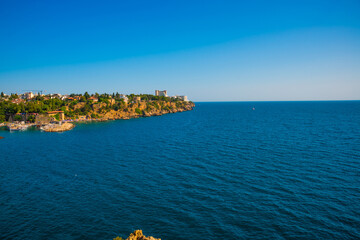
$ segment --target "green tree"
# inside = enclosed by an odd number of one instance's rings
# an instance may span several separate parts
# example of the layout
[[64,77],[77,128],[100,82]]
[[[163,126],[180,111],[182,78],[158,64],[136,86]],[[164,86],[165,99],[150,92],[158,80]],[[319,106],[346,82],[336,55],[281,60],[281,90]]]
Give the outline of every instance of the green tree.
[[28,121],[32,123],[36,122],[35,121],[35,118],[37,118],[33,115],[30,115],[27,120]]
[[142,114],[142,111],[138,108],[137,109],[136,107],[135,112],[140,115]]
[[20,115],[15,115],[14,117],[14,121],[22,121],[22,116]]
[[92,119],[97,119],[98,117],[98,115],[94,113],[92,113],[91,116]]
[[44,99],[41,95],[37,95],[35,98],[35,100],[39,101],[43,101]]
[[11,94],[10,98],[8,99],[10,100],[17,99],[20,97],[16,94]]
[[60,119],[60,117],[58,113],[55,115],[54,114],[54,118],[59,121]]
[[87,91],[86,93],[85,91],[84,96],[86,99],[87,100],[90,96]]

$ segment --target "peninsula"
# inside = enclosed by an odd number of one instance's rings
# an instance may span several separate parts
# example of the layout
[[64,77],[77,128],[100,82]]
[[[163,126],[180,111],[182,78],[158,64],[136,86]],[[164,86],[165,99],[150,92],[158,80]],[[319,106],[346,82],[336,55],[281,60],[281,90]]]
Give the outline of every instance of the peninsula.
[[1,92],[0,101],[0,126],[5,126],[11,131],[24,130],[32,126],[37,127],[46,132],[60,132],[72,129],[74,126],[71,122],[101,121],[155,116],[159,116],[164,114],[180,112],[192,110],[195,106],[193,102],[189,101],[186,96],[168,96],[166,90],[162,91],[156,90],[155,95],[147,94],[130,94],[128,95],[116,93],[110,94],[88,94],[90,93],[65,95],[57,94],[50,94],[46,95],[41,93],[35,94],[28,92],[20,95],[16,94],[7,95]]

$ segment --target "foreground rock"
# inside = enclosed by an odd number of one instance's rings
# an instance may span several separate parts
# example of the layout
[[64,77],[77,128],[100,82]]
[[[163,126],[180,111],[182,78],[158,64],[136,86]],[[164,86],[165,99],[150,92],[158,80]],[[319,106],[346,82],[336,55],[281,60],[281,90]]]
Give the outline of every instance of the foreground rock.
[[58,124],[49,124],[41,128],[46,132],[62,132],[70,130],[75,127],[74,124],[70,123],[64,123],[60,125]]
[[[143,235],[142,230],[135,230],[134,232],[130,234],[130,236],[125,240],[162,240],[159,238],[155,238],[151,236],[147,237]],[[123,240],[122,238],[118,237],[117,237],[112,240]]]

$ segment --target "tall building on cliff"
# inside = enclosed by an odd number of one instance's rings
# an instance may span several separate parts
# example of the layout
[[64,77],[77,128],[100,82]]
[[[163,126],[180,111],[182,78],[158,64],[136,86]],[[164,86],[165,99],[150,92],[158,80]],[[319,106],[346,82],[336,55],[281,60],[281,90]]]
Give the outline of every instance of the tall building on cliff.
[[155,90],[155,96],[161,96],[168,97],[167,92],[167,90],[159,91],[161,90]]

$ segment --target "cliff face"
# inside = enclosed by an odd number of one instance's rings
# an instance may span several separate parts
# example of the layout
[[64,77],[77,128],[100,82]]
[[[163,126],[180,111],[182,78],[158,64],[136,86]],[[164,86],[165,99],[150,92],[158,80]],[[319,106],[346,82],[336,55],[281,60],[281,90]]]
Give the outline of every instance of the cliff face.
[[[151,236],[147,237],[143,235],[142,230],[135,230],[134,232],[130,234],[130,236],[125,240],[162,240],[159,238],[155,238]],[[123,240],[122,238],[118,237],[116,238],[112,239],[114,240]]]
[[169,113],[174,113],[179,112],[188,111],[193,109],[195,105],[191,102],[165,102],[160,101],[156,102],[142,102],[129,104],[125,107],[116,111],[114,110],[110,110],[105,113],[101,113],[101,109],[95,106],[93,111],[98,114],[101,120],[124,119],[143,117],[158,116]]

